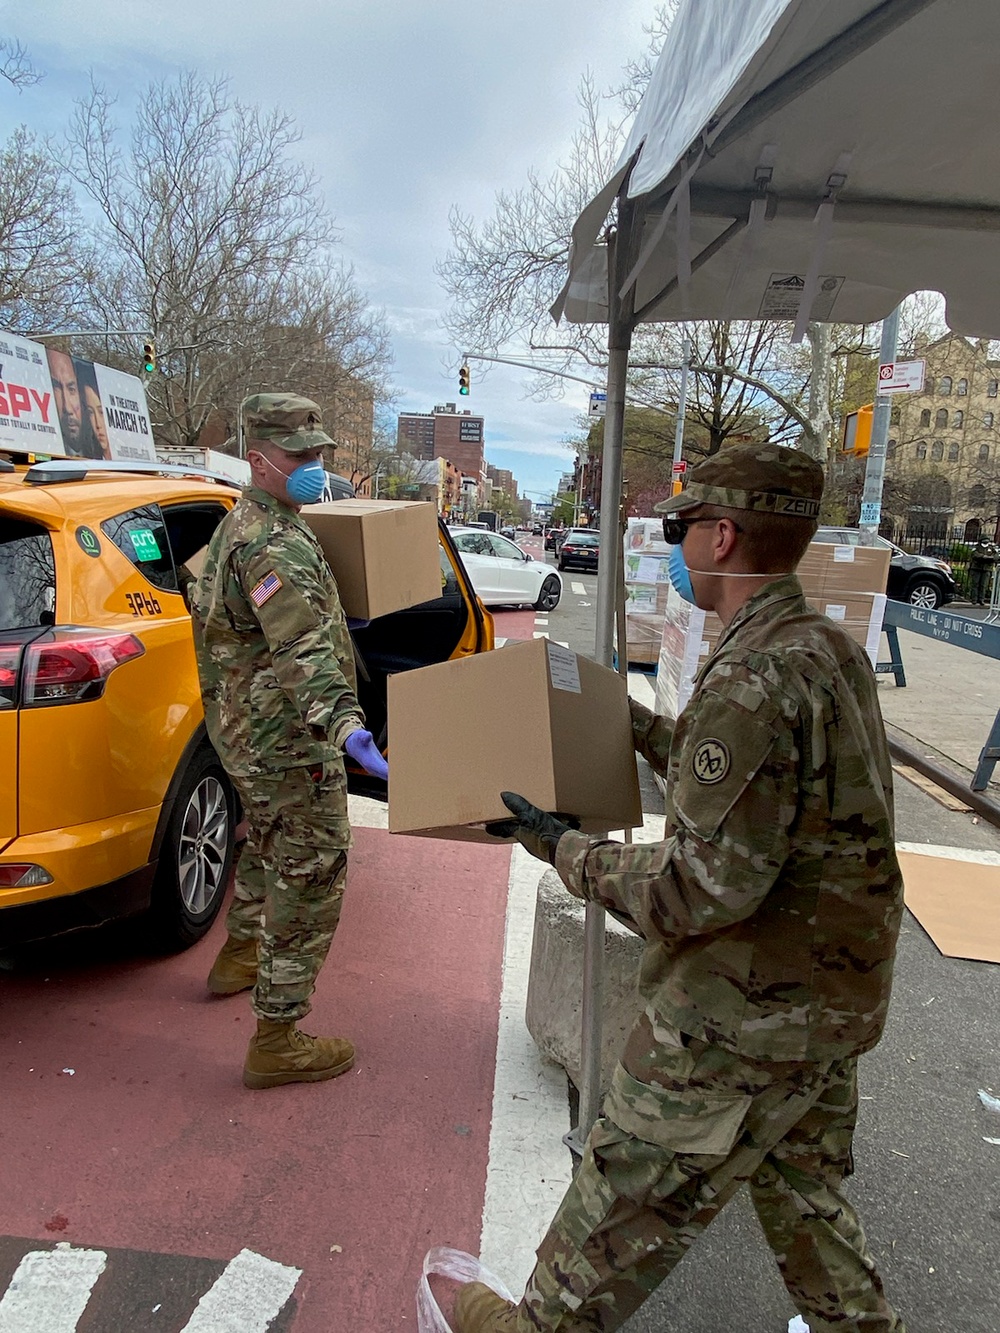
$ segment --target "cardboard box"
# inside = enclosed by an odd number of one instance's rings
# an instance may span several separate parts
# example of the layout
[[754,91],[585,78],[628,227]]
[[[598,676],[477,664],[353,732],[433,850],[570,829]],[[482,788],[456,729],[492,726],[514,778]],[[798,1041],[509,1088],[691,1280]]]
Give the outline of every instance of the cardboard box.
[[832,603],[858,594],[885,593],[892,550],[887,547],[867,547],[814,542],[809,545],[797,571],[808,601],[817,603],[824,599]]
[[481,827],[485,822],[509,817],[499,792],[513,790],[543,809],[577,815],[585,832],[599,832],[642,825],[642,813],[625,680],[618,674],[548,640],[538,638],[490,652],[393,675],[388,680],[388,731],[390,736],[389,831],[480,842],[496,841]]
[[318,538],[336,580],[345,614],[351,618],[369,620],[441,597],[442,584],[436,508],[432,503],[422,502],[349,499],[303,507],[301,514]]
[[675,721],[689,702],[696,676],[715,648],[723,630],[722,621],[713,613],[708,613],[685,601],[674,589],[670,588],[665,609],[655,686],[655,711],[660,715]]
[[631,663],[644,664],[655,664],[660,656],[664,617],[653,610],[645,613],[640,611],[626,613],[626,623],[627,660]]

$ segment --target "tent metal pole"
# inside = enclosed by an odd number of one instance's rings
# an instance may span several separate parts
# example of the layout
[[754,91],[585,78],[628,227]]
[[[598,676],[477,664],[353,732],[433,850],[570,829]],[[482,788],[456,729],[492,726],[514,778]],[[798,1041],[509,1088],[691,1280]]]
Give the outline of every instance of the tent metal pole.
[[[690,339],[685,332],[682,344],[682,367],[675,427],[675,436],[672,464],[677,465],[683,461],[683,450],[688,384],[692,355],[692,345]],[[674,470],[673,477],[674,494],[676,493],[680,480],[680,474]]]
[[[860,528],[862,545],[874,545],[880,524],[887,444],[889,435],[891,411],[891,395],[875,393],[870,445],[866,463],[864,486],[862,496]],[[880,364],[895,362],[897,352],[900,311],[899,306],[883,320],[881,333]]]
[[[613,667],[617,588],[623,574],[623,552],[619,535],[626,380],[633,325],[632,297],[618,298],[624,276],[634,259],[639,233],[635,206],[626,199],[623,190],[618,199],[618,227],[609,240],[609,353],[603,453],[602,457],[601,518],[595,646],[595,660],[608,667]],[[581,1035],[581,1074],[578,1124],[566,1140],[579,1155],[598,1115],[601,1095],[601,1063],[604,989],[605,909],[595,902],[586,902],[585,917]]]

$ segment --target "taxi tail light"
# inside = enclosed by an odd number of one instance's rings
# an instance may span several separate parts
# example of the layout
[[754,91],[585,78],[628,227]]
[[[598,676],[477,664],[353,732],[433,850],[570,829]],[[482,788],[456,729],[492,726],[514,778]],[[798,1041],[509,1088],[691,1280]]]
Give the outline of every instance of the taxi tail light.
[[[145,647],[135,635],[127,633],[108,634],[98,631],[57,631],[52,638],[30,644],[25,652],[23,688],[21,702],[22,707],[48,706],[89,701],[102,697],[108,676],[119,666],[144,654]],[[0,675],[0,690],[3,679]]]
[[5,644],[0,641],[0,709],[13,707],[15,702],[18,671],[23,645],[19,644]]
[[13,863],[11,864],[0,864],[0,889],[31,887],[46,885],[53,882],[53,876],[40,865],[27,863]]

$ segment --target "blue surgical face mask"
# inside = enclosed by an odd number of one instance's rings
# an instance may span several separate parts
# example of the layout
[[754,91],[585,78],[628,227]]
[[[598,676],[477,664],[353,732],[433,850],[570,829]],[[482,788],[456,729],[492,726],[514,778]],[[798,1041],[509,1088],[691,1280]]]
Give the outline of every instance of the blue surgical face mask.
[[669,556],[668,569],[668,575],[670,583],[682,599],[692,604],[696,604],[695,595],[681,545],[677,544],[671,547]]
[[326,484],[325,470],[320,460],[313,460],[305,463],[294,469],[291,474],[286,475],[265,457],[264,462],[283,477],[289,499],[294,503],[300,505],[317,503],[322,498]]
[[[671,545],[668,561],[668,575],[670,583],[682,599],[692,604],[697,605],[689,570],[680,544]],[[726,571],[707,571],[695,570],[700,574],[712,573],[712,577],[737,578],[769,578],[776,579],[782,576],[778,573],[770,574],[738,573]]]

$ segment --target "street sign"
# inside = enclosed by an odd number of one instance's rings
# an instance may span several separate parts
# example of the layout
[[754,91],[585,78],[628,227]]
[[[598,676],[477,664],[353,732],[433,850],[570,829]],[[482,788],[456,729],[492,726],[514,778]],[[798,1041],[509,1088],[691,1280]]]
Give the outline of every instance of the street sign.
[[924,386],[925,360],[907,362],[890,362],[879,365],[877,394],[887,394],[899,392],[920,392]]
[[677,460],[672,465],[672,475],[677,476],[681,476],[686,473],[688,465],[686,460]]
[[878,526],[881,520],[881,501],[877,502],[869,502],[863,503],[861,507],[860,524],[863,526]]
[[589,404],[588,415],[592,417],[603,417],[605,414],[607,393],[603,391],[592,391],[590,395]]

